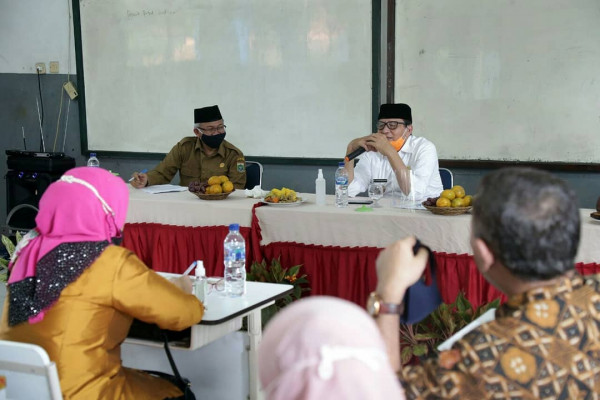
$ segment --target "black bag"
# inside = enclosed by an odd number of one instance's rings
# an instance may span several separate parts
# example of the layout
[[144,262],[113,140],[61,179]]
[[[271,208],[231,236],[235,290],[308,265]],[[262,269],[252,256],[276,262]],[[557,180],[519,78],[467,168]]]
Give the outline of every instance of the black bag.
[[176,366],[170,351],[168,343],[168,336],[164,331],[163,333],[164,348],[168,359],[174,374],[173,375],[158,371],[145,370],[145,372],[151,375],[156,376],[170,382],[177,387],[183,392],[183,397],[179,397],[176,399],[189,400],[196,400],[195,396],[191,389],[191,383],[188,379],[181,376]]

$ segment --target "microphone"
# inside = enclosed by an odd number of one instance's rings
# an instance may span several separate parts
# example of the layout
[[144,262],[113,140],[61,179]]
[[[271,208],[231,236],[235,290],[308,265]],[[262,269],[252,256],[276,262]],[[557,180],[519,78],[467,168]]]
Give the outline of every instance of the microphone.
[[359,148],[350,153],[351,154],[346,155],[345,160],[345,161],[349,161],[355,158],[366,151],[363,147],[359,147]]

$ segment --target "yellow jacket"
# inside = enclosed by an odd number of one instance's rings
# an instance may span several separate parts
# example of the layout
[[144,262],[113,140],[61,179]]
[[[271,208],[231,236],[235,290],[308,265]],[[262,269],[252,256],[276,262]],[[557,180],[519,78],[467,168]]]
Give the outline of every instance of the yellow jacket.
[[110,245],[100,256],[78,279],[63,290],[57,302],[46,314],[43,320],[37,324],[22,323],[12,327],[8,326],[8,299],[5,303],[0,330],[0,339],[38,344],[47,351],[51,360],[56,362],[64,399],[161,399],[181,395],[180,391],[169,383],[134,370],[122,367],[120,345],[126,337],[134,317],[170,330],[181,330],[199,322],[203,314],[203,306],[193,295],[185,294],[177,287],[146,267],[132,252],[121,247]]

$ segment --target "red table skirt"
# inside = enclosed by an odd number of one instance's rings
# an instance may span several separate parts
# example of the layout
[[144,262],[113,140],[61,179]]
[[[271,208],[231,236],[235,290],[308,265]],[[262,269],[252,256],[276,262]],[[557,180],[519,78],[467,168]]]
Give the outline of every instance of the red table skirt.
[[[123,246],[134,252],[148,266],[157,271],[164,272],[183,273],[194,260],[203,260],[207,276],[223,276],[224,265],[223,260],[223,242],[228,232],[228,226],[187,227],[146,223],[138,224],[126,224],[123,233]],[[250,254],[249,244],[250,228],[246,227],[240,227],[240,231],[246,242],[246,253]]]
[[[272,243],[266,246],[257,246],[261,234],[252,233],[251,228],[241,227],[240,231],[246,240],[247,268],[253,260],[259,261],[263,256],[268,260],[279,257],[284,268],[302,263],[301,272],[308,275],[312,295],[328,295],[346,299],[362,306],[368,295],[376,286],[375,261],[381,249],[370,247],[340,247],[309,245],[296,243]],[[208,276],[223,276],[223,241],[228,232],[228,226],[196,227],[185,227],[143,223],[141,224],[126,224],[123,245],[134,252],[150,267],[157,271],[182,273],[193,260],[203,259]],[[463,291],[470,302],[475,306],[491,301],[499,297],[505,300],[504,295],[487,282],[477,269],[472,256],[442,253],[435,253],[437,268],[438,285],[444,302],[452,303],[459,291]],[[580,263],[575,266],[581,274],[600,273],[600,264],[593,263],[587,264]]]

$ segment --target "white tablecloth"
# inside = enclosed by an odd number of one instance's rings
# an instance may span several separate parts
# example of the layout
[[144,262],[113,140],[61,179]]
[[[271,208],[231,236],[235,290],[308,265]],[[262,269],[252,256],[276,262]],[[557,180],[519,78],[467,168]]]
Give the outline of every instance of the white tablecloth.
[[236,190],[224,200],[202,200],[188,191],[156,194],[150,194],[130,186],[130,197],[128,213],[126,223],[153,223],[169,225],[190,226],[218,226],[236,223],[244,227],[251,227],[251,211],[254,204],[260,200],[246,197],[243,190]]

